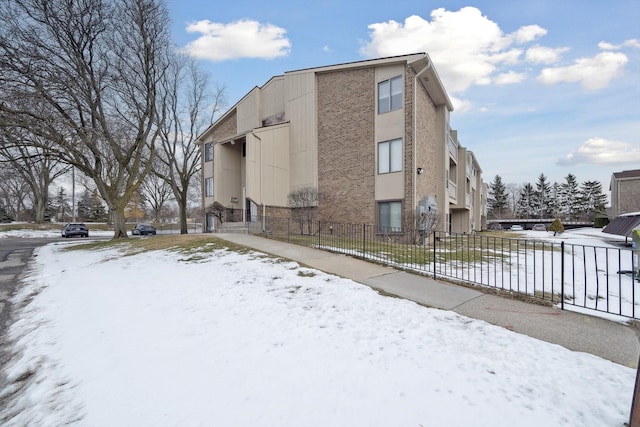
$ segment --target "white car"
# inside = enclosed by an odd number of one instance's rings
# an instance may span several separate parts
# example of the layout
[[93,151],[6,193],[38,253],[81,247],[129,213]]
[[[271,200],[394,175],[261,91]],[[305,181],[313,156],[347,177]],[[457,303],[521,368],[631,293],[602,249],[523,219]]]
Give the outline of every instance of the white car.
[[522,231],[524,230],[522,226],[520,225],[512,225],[510,228],[511,231]]

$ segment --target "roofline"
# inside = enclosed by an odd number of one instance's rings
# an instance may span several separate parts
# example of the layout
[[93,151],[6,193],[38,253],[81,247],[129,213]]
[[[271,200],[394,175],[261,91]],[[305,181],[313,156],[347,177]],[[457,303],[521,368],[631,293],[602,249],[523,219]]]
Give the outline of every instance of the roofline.
[[424,74],[420,76],[420,81],[430,95],[438,105],[446,105],[449,111],[453,111],[454,107],[438,74],[434,67],[431,59],[428,54],[424,52],[350,62],[338,64],[287,71],[282,75],[276,75],[270,78],[262,86],[255,86],[231,107],[196,138],[197,143],[202,143],[204,138],[208,135],[215,125],[229,116],[243,100],[247,98],[254,91],[262,88],[274,79],[284,77],[284,75],[313,72],[320,73],[352,68],[360,68],[383,65],[388,65],[404,63],[412,67],[417,74],[424,70]]
[[300,69],[285,72],[285,74],[289,74],[304,73],[312,71],[317,72],[322,72],[333,71],[342,69],[355,68],[401,63],[409,63],[420,59],[426,55],[426,53],[414,53],[410,54],[363,60],[323,66]]

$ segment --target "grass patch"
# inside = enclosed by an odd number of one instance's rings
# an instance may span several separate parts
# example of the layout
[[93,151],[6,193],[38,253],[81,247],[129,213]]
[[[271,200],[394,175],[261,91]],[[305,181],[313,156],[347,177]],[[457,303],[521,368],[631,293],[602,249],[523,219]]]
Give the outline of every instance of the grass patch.
[[298,271],[297,274],[297,276],[302,277],[315,277],[316,275],[316,273],[312,271]]
[[97,241],[84,243],[70,246],[63,249],[67,251],[84,250],[98,250],[112,248],[116,248],[122,251],[124,256],[132,255],[143,252],[166,250],[177,252],[181,254],[188,255],[183,261],[197,261],[205,258],[198,254],[210,253],[214,251],[227,249],[240,253],[250,253],[252,249],[226,241],[219,239],[212,235],[190,235],[163,235],[144,238],[132,238],[104,241]]

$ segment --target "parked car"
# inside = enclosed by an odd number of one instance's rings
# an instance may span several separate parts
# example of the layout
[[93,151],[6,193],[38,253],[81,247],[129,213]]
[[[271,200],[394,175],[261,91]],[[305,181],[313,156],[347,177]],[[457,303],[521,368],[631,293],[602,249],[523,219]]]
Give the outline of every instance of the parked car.
[[533,231],[547,231],[547,229],[545,225],[543,224],[535,224],[532,228]]
[[522,226],[520,225],[512,225],[510,228],[511,231],[522,231],[524,230]]
[[69,223],[62,229],[61,236],[67,238],[76,236],[83,237],[89,237],[89,232],[87,226],[83,223]]
[[132,234],[135,235],[156,235],[156,228],[149,224],[137,224],[132,230]]
[[490,229],[488,230],[501,230],[503,229],[501,224],[499,223],[491,223],[488,228]]

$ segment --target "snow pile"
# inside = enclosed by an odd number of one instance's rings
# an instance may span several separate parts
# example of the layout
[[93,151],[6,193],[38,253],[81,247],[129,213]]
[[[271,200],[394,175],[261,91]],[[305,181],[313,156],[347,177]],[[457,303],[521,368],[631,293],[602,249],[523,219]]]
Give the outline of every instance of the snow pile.
[[450,312],[424,308],[408,301],[381,296],[366,286],[278,259],[221,250],[189,256],[163,251],[124,256],[115,250],[61,252],[64,243],[40,248],[32,277],[14,300],[21,306],[19,319],[10,330],[16,353],[5,371],[12,382],[3,394],[14,392],[0,418],[2,425],[163,426],[215,425],[220,426],[460,426],[621,425],[628,420],[636,371],[587,354],[575,352]]

